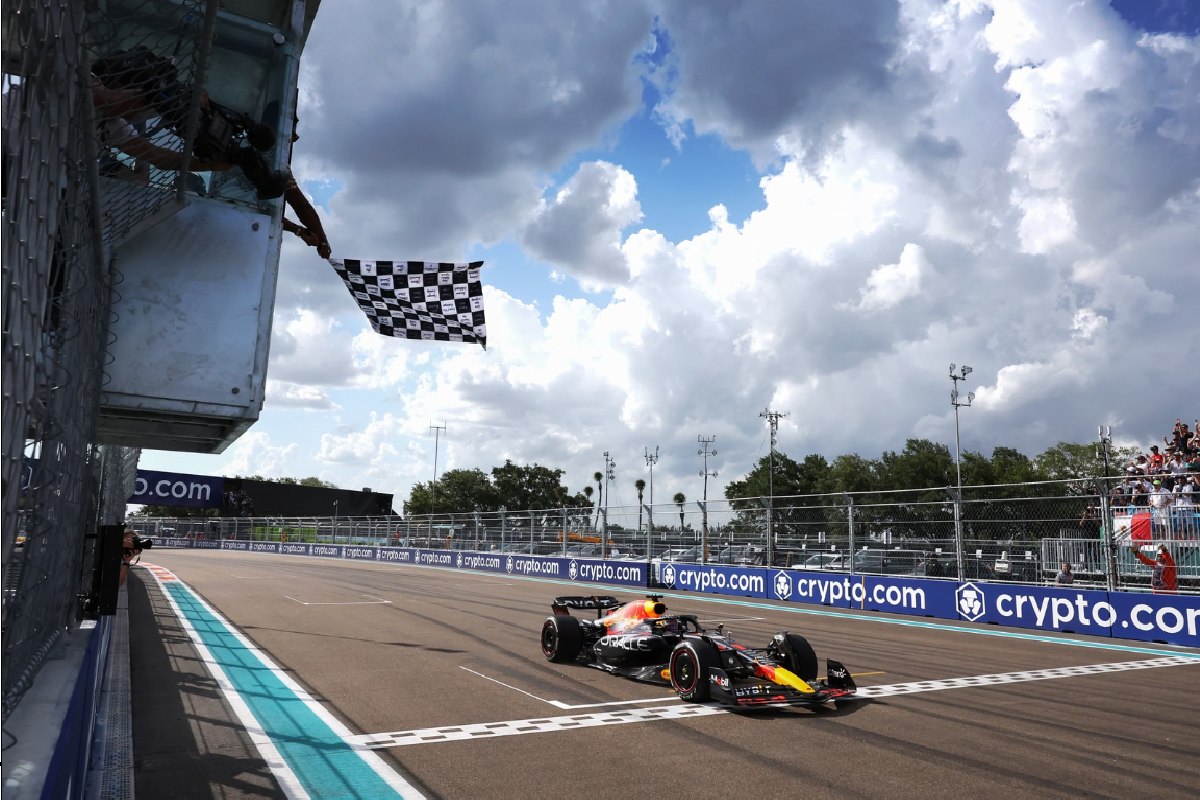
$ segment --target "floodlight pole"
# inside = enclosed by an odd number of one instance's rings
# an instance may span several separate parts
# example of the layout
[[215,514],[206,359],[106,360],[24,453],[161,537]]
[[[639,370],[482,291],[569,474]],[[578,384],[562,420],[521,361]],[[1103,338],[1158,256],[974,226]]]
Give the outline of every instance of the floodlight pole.
[[[602,538],[604,551],[603,558],[607,559],[609,555],[607,520],[608,501],[611,494],[611,486],[604,493],[604,503],[603,514],[604,524]],[[610,457],[610,453],[606,450],[603,454],[605,462],[605,469],[604,474],[606,483],[612,484],[615,480],[615,473],[616,463]]]
[[650,475],[650,491],[649,506],[643,504],[643,508],[647,511],[648,517],[648,527],[646,533],[646,551],[648,566],[648,577],[650,572],[649,566],[652,555],[653,511],[653,469],[659,459],[659,447],[656,446],[654,454],[650,454],[648,448],[645,448],[645,459]]
[[970,407],[975,396],[973,392],[969,393],[965,402],[961,401],[957,386],[958,381],[963,380],[973,371],[971,367],[963,365],[960,374],[955,374],[956,365],[951,363],[949,376],[953,383],[951,399],[955,412],[956,442],[956,473],[957,477],[956,490],[953,494],[958,577],[961,581],[965,577],[964,546],[961,516],[961,450],[959,416],[959,407]]
[[778,423],[781,417],[787,417],[790,412],[776,412],[766,408],[759,416],[768,420],[770,432],[769,486],[768,523],[767,528],[768,548],[767,564],[774,567],[774,545],[775,539],[773,523],[774,512],[773,503],[774,452],[776,447]]
[[699,474],[704,477],[702,506],[703,550],[704,559],[702,563],[707,563],[708,541],[707,489],[707,477],[717,477],[718,473],[714,470],[710,472],[707,466],[707,460],[709,456],[715,457],[718,452],[714,449],[710,450],[709,445],[715,441],[715,434],[711,437],[698,436],[697,439],[702,448],[696,453],[704,458],[704,469]]
[[430,530],[432,534],[433,517],[435,510],[438,455],[438,445],[440,437],[440,433],[447,430],[447,425],[436,426],[431,423],[429,429],[435,433],[435,444],[434,475],[431,490]]
[[[1116,557],[1116,542],[1114,536],[1109,480],[1110,474],[1109,468],[1111,451],[1111,426],[1099,425],[1098,432],[1097,456],[1103,459],[1104,466],[1105,480],[1099,490],[1102,524],[1102,534],[1108,546],[1108,573],[1106,577],[1108,591],[1116,591],[1117,566]],[[1096,483],[1101,484],[1097,479]]]

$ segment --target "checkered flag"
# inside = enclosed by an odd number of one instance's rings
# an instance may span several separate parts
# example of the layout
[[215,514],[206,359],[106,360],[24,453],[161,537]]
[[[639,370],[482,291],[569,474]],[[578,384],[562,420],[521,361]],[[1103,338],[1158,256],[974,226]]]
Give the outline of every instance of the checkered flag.
[[483,262],[462,263],[370,261],[328,259],[368,318],[374,331],[386,336],[410,339],[478,343],[486,349],[486,332],[480,271]]

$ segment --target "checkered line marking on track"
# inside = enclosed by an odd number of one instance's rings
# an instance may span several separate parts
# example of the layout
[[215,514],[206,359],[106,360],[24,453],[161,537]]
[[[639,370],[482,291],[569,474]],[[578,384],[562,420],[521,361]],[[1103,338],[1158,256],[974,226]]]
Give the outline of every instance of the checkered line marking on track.
[[877,698],[956,688],[969,688],[1062,678],[1191,664],[1200,664],[1200,659],[1180,656],[1134,661],[1078,666],[986,675],[931,681],[925,681],[861,688],[855,695],[861,698]]
[[661,720],[682,719],[727,713],[724,707],[692,704],[664,706],[580,715],[538,718],[515,721],[432,728],[401,732],[356,736],[351,739],[351,744],[372,749],[445,741],[488,738],[535,733],[555,732],[580,728]]
[[[514,721],[439,727],[389,733],[356,735],[346,739],[352,746],[364,749],[380,749],[410,745],[452,741],[474,740],[516,735],[557,732],[582,728],[628,723],[686,719],[729,713],[730,707],[713,705],[687,704],[621,710],[591,714],[537,718]],[[970,688],[1175,666],[1200,665],[1200,659],[1184,656],[1174,656],[1144,660],[1036,670],[859,688],[856,697],[864,699],[879,698],[958,688]]]

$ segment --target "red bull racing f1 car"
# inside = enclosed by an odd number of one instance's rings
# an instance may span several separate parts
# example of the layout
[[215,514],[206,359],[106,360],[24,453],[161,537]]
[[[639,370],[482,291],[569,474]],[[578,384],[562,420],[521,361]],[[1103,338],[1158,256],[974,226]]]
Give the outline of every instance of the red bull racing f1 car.
[[[715,631],[703,630],[695,615],[670,615],[659,595],[648,595],[646,600],[623,602],[610,596],[556,598],[551,605],[553,613],[543,624],[540,645],[549,662],[577,662],[631,679],[671,686],[682,700],[695,702],[714,701],[738,707],[773,705],[815,705],[852,698],[857,688],[848,670],[841,663],[827,659],[827,678],[817,679],[818,663],[813,649],[803,637],[789,632],[777,632],[763,649],[753,649],[737,643],[718,625]],[[596,610],[596,620],[571,616],[570,610]]]

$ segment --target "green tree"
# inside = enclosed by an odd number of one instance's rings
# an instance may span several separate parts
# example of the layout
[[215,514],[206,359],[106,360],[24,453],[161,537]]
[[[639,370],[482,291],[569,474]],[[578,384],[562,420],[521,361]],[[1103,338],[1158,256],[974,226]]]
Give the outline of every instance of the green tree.
[[677,492],[673,497],[673,502],[679,507],[680,525],[680,531],[684,531],[684,503],[686,502],[686,498],[685,494],[681,492]]
[[880,488],[884,490],[925,489],[940,489],[955,485],[957,481],[954,459],[947,446],[927,439],[909,439],[901,453],[886,451],[882,454],[879,468]]
[[571,495],[566,487],[560,483],[564,470],[545,467],[537,464],[520,466],[507,459],[503,467],[492,468],[492,478],[498,497],[498,504],[511,510],[524,509],[548,509],[583,506],[586,499],[581,493]]
[[431,500],[436,504],[436,513],[464,513],[497,511],[500,506],[495,488],[487,474],[478,469],[456,469],[446,471],[436,483],[436,499],[431,496],[431,484],[425,483],[416,485],[405,508],[406,512],[421,514],[429,512]]
[[[776,452],[774,458],[774,497],[783,497],[817,494],[830,466],[822,455],[810,454],[800,463],[782,453]],[[752,471],[744,478],[727,485],[724,492],[726,499],[766,497],[770,494],[770,456],[763,456]],[[785,505],[796,505],[790,502]]]
[[879,487],[878,471],[879,462],[865,458],[857,454],[845,454],[835,458],[824,476],[818,483],[818,491],[822,493],[834,493],[876,491]]
[[1033,462],[1038,479],[1047,480],[1062,480],[1083,479],[1103,475],[1104,467],[1102,459],[1097,459],[1095,445],[1091,444],[1077,444],[1061,441],[1036,457]]

